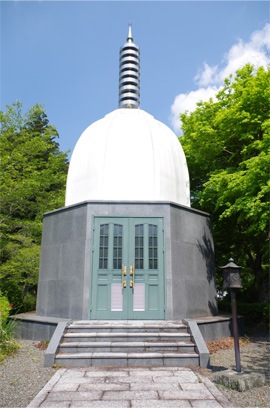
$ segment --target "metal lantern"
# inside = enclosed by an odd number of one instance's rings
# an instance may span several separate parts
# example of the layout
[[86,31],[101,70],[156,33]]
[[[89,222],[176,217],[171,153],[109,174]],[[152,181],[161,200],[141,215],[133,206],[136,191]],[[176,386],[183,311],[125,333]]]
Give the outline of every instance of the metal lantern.
[[240,266],[238,266],[234,263],[232,258],[230,258],[228,264],[222,267],[219,268],[224,270],[223,271],[223,277],[224,281],[223,286],[225,288],[242,288],[240,273],[240,270],[243,268]]
[[234,344],[235,350],[236,370],[239,374],[241,371],[240,352],[239,341],[238,326],[237,317],[236,294],[236,288],[242,288],[241,282],[240,273],[241,266],[237,266],[231,257],[228,264],[219,269],[223,269],[223,273],[224,283],[223,287],[231,289],[232,313],[233,321],[233,328]]

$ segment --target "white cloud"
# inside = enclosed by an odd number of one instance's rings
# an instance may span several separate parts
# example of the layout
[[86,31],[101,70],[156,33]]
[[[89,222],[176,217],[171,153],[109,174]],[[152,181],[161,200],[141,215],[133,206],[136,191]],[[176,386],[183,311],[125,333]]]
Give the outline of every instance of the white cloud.
[[220,68],[216,65],[212,67],[205,62],[204,63],[204,68],[198,72],[194,80],[200,86],[207,86],[211,84],[222,84],[225,78],[232,74],[234,74],[236,70],[242,67],[248,62],[255,66],[256,70],[260,66],[264,66],[265,69],[270,63],[270,57],[269,53],[270,49],[270,25],[268,22],[263,29],[252,33],[250,41],[245,44],[240,38],[231,48],[227,54],[226,52]]
[[200,69],[194,79],[194,82],[200,87],[196,91],[192,91],[186,94],[180,94],[176,96],[173,104],[171,107],[171,122],[175,131],[178,132],[180,127],[179,114],[185,112],[186,110],[191,111],[196,110],[196,103],[200,101],[207,101],[210,97],[214,97],[223,84],[225,78],[232,74],[234,74],[236,70],[242,67],[248,62],[255,66],[255,70],[260,66],[267,68],[270,64],[270,25],[268,22],[263,29],[253,32],[249,42],[244,43],[242,39],[239,39],[224,56],[223,60],[219,65],[209,66],[205,61],[202,69]]
[[205,62],[204,63],[204,68],[199,70],[199,71],[195,77],[194,80],[194,82],[201,86],[205,86],[218,82],[216,79],[218,75],[218,65],[211,67]]
[[218,92],[221,87],[219,89],[215,86],[205,88],[201,88],[195,91],[192,91],[186,94],[180,94],[176,96],[173,104],[171,107],[171,122],[175,132],[179,133],[181,122],[180,124],[179,114],[185,112],[186,110],[191,112],[195,110],[197,106],[196,107],[197,102],[202,101],[207,101],[211,98],[215,99],[215,96]]

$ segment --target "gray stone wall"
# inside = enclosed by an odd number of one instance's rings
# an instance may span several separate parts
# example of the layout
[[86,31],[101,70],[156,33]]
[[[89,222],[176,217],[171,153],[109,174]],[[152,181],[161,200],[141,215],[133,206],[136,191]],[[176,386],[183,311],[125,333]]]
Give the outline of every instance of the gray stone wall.
[[50,316],[74,319],[88,319],[89,313],[90,274],[91,268],[91,245],[92,221],[94,216],[159,217],[164,217],[165,223],[165,271],[167,310],[167,320],[178,320],[184,317],[205,316],[217,313],[216,302],[214,259],[214,251],[211,227],[211,220],[209,215],[189,208],[171,203],[137,202],[87,202],[53,211],[44,215],[37,307],[37,316]]
[[215,279],[214,246],[213,242],[211,224],[211,218],[204,213],[171,205],[171,220],[170,224],[171,240],[172,282],[173,311],[171,319],[176,319],[180,316],[185,317],[208,316],[217,314]]
[[89,273],[85,273],[86,269],[90,270],[90,266],[87,262],[87,254],[90,258],[90,243],[87,225],[87,205],[85,204],[72,208],[68,208],[62,211],[54,211],[44,216],[41,253],[39,279],[37,303],[37,315],[79,319],[89,317],[83,313],[85,308],[84,299],[84,288],[89,286]]

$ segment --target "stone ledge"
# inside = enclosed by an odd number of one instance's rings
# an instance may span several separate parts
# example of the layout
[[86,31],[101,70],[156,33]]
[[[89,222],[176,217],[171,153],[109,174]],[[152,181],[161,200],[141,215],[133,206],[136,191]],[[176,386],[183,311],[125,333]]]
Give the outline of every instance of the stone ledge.
[[58,323],[63,321],[68,322],[72,321],[71,320],[66,318],[54,317],[40,316],[36,315],[36,314],[35,310],[34,312],[30,312],[22,313],[10,316],[9,315],[9,319],[11,319],[21,321],[28,321],[38,323],[49,324],[53,324],[57,325]]
[[227,370],[223,371],[214,373],[214,382],[215,382],[224,386],[232,389],[241,392],[255,388],[264,386],[266,382],[265,375],[258,373],[248,372],[244,372],[238,373],[233,370]]

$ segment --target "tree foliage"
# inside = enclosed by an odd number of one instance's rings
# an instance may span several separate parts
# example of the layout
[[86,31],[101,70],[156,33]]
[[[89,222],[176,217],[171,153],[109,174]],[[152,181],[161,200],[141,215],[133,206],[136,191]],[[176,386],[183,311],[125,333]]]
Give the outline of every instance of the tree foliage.
[[214,235],[216,252],[216,262],[219,266],[227,263],[229,257],[233,256],[236,262],[244,266],[243,273],[243,280],[246,291],[250,286],[252,295],[263,301],[267,301],[268,287],[268,248],[269,244],[268,227],[269,192],[269,159],[270,117],[269,108],[270,96],[269,77],[270,71],[265,71],[262,66],[255,73],[252,65],[248,64],[236,72],[235,79],[229,78],[225,80],[223,87],[216,97],[216,101],[201,102],[197,104],[197,109],[193,112],[180,115],[182,123],[183,135],[179,139],[186,154],[191,180],[191,194],[193,206],[213,214]]
[[10,302],[14,304],[15,311],[23,311],[34,307],[37,287],[40,248],[42,229],[42,213],[63,206],[64,200],[66,177],[68,167],[67,154],[60,151],[56,140],[59,136],[57,130],[49,124],[44,108],[37,104],[23,115],[21,103],[18,101],[11,106],[7,106],[7,112],[0,111],[1,149],[0,180],[0,202],[1,256],[1,281],[2,291],[7,294]]

